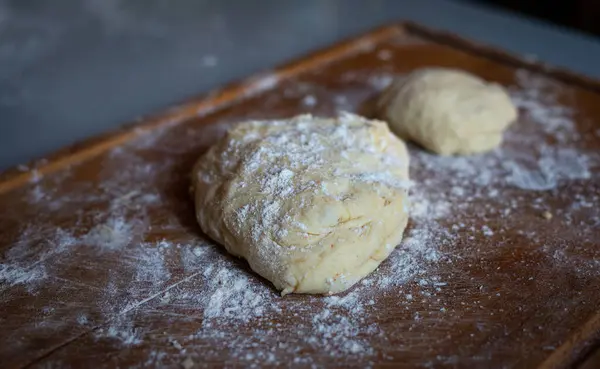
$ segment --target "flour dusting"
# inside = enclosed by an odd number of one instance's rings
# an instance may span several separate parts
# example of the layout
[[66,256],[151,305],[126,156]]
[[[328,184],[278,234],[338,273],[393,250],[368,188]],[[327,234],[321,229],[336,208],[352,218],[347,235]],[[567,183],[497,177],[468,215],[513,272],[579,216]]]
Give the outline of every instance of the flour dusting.
[[[79,342],[88,342],[90,358],[94,347],[108,347],[127,358],[131,351],[145,358],[138,366],[191,367],[198,363],[234,364],[224,358],[235,358],[235,364],[249,367],[274,366],[370,365],[387,361],[383,348],[392,345],[399,351],[418,344],[429,350],[427,329],[437,329],[431,322],[466,322],[465,316],[471,313],[476,321],[472,335],[478,340],[487,339],[491,331],[481,316],[502,313],[505,304],[489,305],[519,291],[491,291],[490,277],[501,278],[505,265],[498,263],[507,252],[523,253],[523,258],[513,257],[515,262],[530,263],[532,275],[510,276],[537,283],[536,263],[544,262],[553,271],[578,277],[600,278],[597,231],[600,226],[599,193],[585,190],[599,180],[600,154],[582,149],[576,109],[559,85],[527,71],[518,71],[509,93],[520,110],[520,120],[506,132],[504,146],[486,154],[462,157],[440,157],[411,145],[410,222],[402,241],[380,267],[346,293],[333,296],[280,296],[270,284],[250,271],[246,263],[230,257],[213,242],[203,237],[195,224],[188,192],[190,165],[215,136],[172,121],[159,130],[141,131],[136,139],[102,157],[99,173],[88,173],[78,165],[58,174],[39,176],[33,167],[31,186],[14,194],[27,206],[25,219],[3,215],[17,232],[4,236],[11,244],[0,260],[0,302],[7,305],[19,303],[36,317],[35,321],[17,321],[1,334],[6,352],[18,353],[25,336],[42,341],[51,335],[70,339],[75,334],[83,334]],[[340,81],[354,86],[342,91],[327,91],[316,83],[300,82],[264,98],[266,105],[288,100],[310,109],[329,105],[330,111],[356,110],[361,101],[390,83],[394,74],[355,71],[342,74]],[[277,169],[259,185],[263,191],[288,197],[294,172]],[[266,91],[280,83],[276,74],[255,80],[250,97]],[[481,299],[461,299],[461,293],[475,285]],[[413,342],[390,331],[390,321],[394,321]],[[240,117],[227,117],[213,129],[219,132]],[[393,58],[392,52],[383,49],[376,54],[383,62]],[[208,55],[203,64],[209,69],[219,62]],[[241,207],[238,214],[241,223],[252,209]],[[60,350],[49,358],[61,366]],[[341,130],[330,133],[341,139],[350,133]],[[92,179],[71,183],[76,174]],[[298,137],[298,141],[311,145],[311,137]],[[388,179],[368,176],[364,180],[381,181]],[[56,191],[64,185],[70,186],[67,192]],[[267,219],[275,209],[264,209]],[[535,214],[523,223],[523,214]],[[440,357],[432,365],[451,359]],[[518,239],[507,241],[508,232]]]

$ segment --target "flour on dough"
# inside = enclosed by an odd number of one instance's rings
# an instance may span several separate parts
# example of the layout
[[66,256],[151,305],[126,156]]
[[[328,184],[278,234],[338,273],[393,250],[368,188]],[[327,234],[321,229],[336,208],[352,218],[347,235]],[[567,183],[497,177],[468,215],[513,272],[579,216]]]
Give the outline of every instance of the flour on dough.
[[393,82],[382,95],[379,101],[380,116],[388,122],[392,131],[400,137],[411,140],[436,153],[444,155],[477,153],[490,150],[500,145],[503,132],[517,117],[517,110],[506,92],[500,85],[487,82],[467,72],[452,69],[438,68],[427,68],[418,70]]
[[205,233],[226,248],[229,253],[246,259],[253,270],[273,283],[282,294],[295,293],[331,294],[344,291],[374,270],[400,242],[408,219],[407,183],[409,158],[404,143],[391,134],[386,124],[343,112],[338,118],[321,118],[305,115],[277,121],[250,121],[236,125],[198,161],[193,172],[193,179],[197,220]]

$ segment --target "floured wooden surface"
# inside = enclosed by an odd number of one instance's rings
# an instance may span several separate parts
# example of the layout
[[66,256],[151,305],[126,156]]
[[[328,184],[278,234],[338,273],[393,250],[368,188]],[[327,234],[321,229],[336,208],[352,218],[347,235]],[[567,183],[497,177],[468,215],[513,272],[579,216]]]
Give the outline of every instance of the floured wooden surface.
[[[573,334],[593,320],[600,304],[600,95],[524,69],[517,69],[419,38],[400,34],[375,45],[363,37],[361,51],[289,79],[266,75],[260,88],[241,102],[204,116],[162,126],[84,163],[35,179],[24,187],[0,195],[0,242],[3,252],[0,267],[0,361],[7,367],[68,367],[229,366],[375,366],[387,364],[397,367],[533,367],[566,362],[557,355],[571,344]],[[343,109],[369,115],[369,103],[394,77],[418,67],[433,65],[458,67],[506,85],[521,111],[521,120],[507,131],[503,148],[484,155],[458,158],[441,158],[411,146],[411,176],[417,185],[411,190],[413,209],[405,240],[375,272],[347,294],[329,297],[305,296],[280,297],[272,287],[200,234],[188,191],[190,170],[195,160],[231,123],[250,118],[281,118],[304,112],[327,116]]]

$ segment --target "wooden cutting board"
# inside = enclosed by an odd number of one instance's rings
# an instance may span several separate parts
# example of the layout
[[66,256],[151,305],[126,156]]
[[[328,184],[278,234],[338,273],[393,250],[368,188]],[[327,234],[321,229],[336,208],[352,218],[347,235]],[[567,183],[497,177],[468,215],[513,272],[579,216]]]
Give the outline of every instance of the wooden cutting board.
[[[600,341],[600,84],[530,60],[525,61],[496,50],[408,23],[382,28],[174,108],[160,116],[140,120],[133,126],[74,146],[48,158],[9,171],[0,177],[0,344],[0,362],[3,368],[40,367],[323,367],[388,367],[549,368],[578,366]],[[188,192],[191,165],[232,123],[247,119],[287,117],[304,112],[327,116],[343,110],[372,115],[372,100],[396,76],[424,66],[458,67],[506,86],[520,109],[520,119],[506,134],[502,148],[488,154],[453,158],[438,157],[411,146],[411,175],[413,179],[411,221],[404,240],[387,261],[362,283],[341,296],[279,296],[269,283],[253,274],[244,262],[231,258],[199,232]]]

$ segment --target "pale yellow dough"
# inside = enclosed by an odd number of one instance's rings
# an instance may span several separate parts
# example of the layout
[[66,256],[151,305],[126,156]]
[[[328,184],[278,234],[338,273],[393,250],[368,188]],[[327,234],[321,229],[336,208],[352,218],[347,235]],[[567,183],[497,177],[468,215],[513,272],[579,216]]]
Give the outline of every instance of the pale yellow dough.
[[392,131],[400,137],[411,140],[436,153],[443,155],[462,155],[483,152],[493,149],[501,144],[503,132],[517,117],[517,110],[505,90],[498,84],[486,82],[478,77],[463,71],[443,68],[429,68],[418,70],[393,82],[382,95],[379,101],[380,116],[388,122]]
[[273,283],[282,294],[295,293],[331,294],[344,291],[374,270],[400,242],[408,219],[407,187],[409,157],[404,143],[393,135],[384,122],[370,120],[344,112],[339,117],[329,119],[303,115],[281,121],[251,121],[236,125],[198,161],[193,172],[197,220],[204,232],[227,249],[229,253],[246,259],[253,270]]

